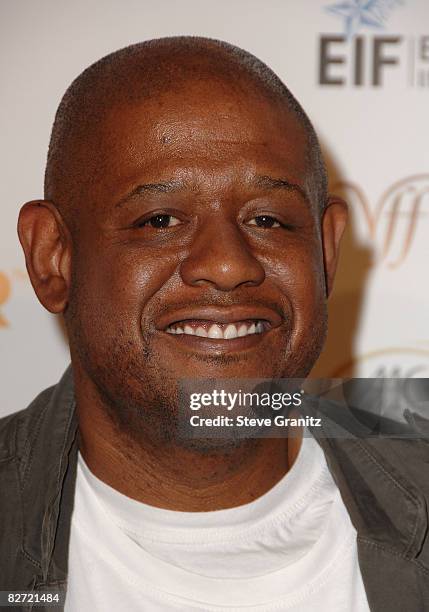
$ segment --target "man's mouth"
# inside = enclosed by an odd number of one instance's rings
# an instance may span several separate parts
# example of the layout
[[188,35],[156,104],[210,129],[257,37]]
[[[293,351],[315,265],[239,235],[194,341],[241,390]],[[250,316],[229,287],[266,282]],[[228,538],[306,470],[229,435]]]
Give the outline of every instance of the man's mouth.
[[181,334],[202,337],[212,339],[216,339],[231,340],[255,334],[261,334],[271,328],[270,322],[263,319],[247,320],[243,320],[230,323],[225,323],[209,320],[202,320],[188,319],[173,323],[166,328],[166,333],[179,335]]
[[170,337],[181,341],[180,344],[198,350],[243,350],[259,344],[263,337],[273,329],[281,325],[283,318],[277,311],[265,306],[255,305],[238,304],[230,307],[204,306],[194,306],[179,308],[161,315],[156,322],[156,328]]

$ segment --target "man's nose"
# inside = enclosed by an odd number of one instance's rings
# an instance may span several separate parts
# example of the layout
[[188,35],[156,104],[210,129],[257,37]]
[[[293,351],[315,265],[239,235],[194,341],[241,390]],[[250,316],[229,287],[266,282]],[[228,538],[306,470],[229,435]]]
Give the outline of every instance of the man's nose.
[[223,221],[218,223],[213,222],[210,227],[200,230],[193,242],[188,256],[182,263],[180,270],[183,281],[188,285],[197,286],[208,284],[213,286],[222,291],[230,291],[242,285],[257,286],[265,280],[265,269],[251,251],[239,228],[234,223]]

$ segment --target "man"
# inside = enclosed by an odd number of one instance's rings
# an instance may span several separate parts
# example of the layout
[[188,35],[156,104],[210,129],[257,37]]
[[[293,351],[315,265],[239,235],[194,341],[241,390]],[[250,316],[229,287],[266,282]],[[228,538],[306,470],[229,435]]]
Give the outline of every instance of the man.
[[389,440],[335,439],[320,440],[284,438],[246,439],[218,445],[186,443],[177,436],[178,379],[306,378],[321,351],[326,333],[326,300],[332,287],[346,215],[345,203],[326,194],[326,174],[315,132],[301,107],[272,71],[250,54],[220,41],[186,37],[156,40],[128,47],[97,62],[76,79],[64,96],[55,119],[46,167],[45,198],[24,204],[19,219],[19,234],[34,290],[45,309],[63,315],[69,336],[72,366],[57,386],[42,393],[28,409],[2,420],[0,477],[2,502],[0,585],[4,591],[66,589],[65,610],[271,610],[424,611],[429,568],[426,503],[419,479],[426,449]]

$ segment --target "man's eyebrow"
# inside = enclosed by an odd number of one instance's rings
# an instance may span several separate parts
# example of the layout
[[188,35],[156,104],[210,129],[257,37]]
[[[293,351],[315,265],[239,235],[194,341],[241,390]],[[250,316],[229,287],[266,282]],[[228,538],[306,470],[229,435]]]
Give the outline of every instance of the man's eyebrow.
[[[134,197],[146,193],[171,193],[183,189],[186,185],[183,180],[171,180],[163,182],[140,184],[130,192],[121,198],[114,206],[119,207]],[[299,193],[306,202],[310,204],[309,198],[303,187],[284,178],[276,178],[265,175],[256,175],[251,179],[250,184],[262,189],[283,189],[289,191],[295,191]]]
[[306,192],[303,187],[286,179],[280,178],[274,178],[267,175],[258,175],[253,178],[251,182],[257,187],[265,189],[284,189],[288,191],[295,191],[299,193],[306,202],[310,204],[309,196]]
[[126,202],[134,197],[144,193],[168,193],[176,191],[184,187],[184,182],[177,180],[171,180],[169,181],[153,183],[141,184],[136,187],[130,192],[121,198],[114,206],[119,207]]

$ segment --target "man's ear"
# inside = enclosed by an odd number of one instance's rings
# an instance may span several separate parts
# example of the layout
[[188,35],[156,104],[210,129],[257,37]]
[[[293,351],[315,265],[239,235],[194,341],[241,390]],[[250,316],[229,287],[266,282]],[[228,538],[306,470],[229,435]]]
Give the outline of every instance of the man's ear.
[[341,198],[334,196],[329,196],[328,202],[323,215],[322,222],[322,235],[325,275],[326,289],[327,297],[331,293],[338,261],[340,242],[345,229],[348,215],[347,204]]
[[52,202],[43,200],[36,200],[25,203],[20,212],[18,222],[18,235],[25,254],[26,265],[32,285],[41,304],[49,311],[53,313],[60,313],[65,310],[68,300],[71,266],[71,242],[69,232],[57,208]]

